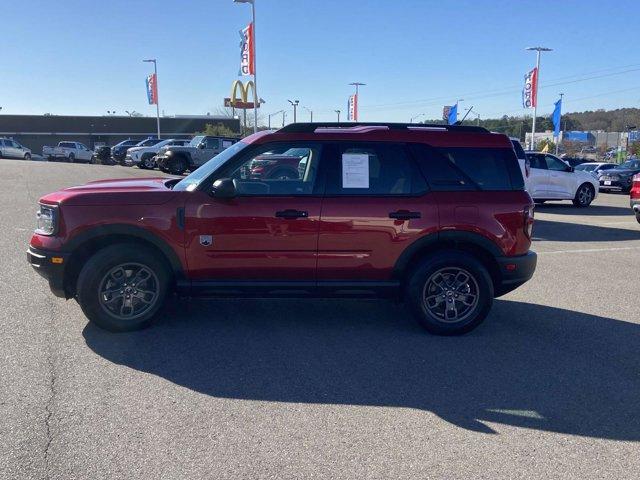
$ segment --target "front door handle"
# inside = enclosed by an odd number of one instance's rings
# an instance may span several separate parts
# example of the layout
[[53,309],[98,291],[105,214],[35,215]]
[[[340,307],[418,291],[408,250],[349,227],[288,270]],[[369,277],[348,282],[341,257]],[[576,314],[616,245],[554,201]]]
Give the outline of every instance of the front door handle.
[[391,218],[399,220],[403,220],[416,219],[421,218],[421,213],[419,212],[413,212],[406,210],[397,210],[399,211],[391,212],[389,214],[389,218]]
[[308,218],[308,211],[303,211],[292,209],[286,209],[288,210],[278,211],[274,215],[279,218],[290,219],[304,218]]

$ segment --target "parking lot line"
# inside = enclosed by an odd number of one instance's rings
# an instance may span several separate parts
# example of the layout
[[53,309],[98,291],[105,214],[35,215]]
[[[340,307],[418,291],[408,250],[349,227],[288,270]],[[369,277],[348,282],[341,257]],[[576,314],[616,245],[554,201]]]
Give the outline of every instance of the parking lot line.
[[602,252],[615,251],[636,250],[640,249],[640,246],[633,247],[619,247],[603,248],[581,249],[570,249],[566,250],[535,252],[539,255],[553,254],[576,253],[591,253]]

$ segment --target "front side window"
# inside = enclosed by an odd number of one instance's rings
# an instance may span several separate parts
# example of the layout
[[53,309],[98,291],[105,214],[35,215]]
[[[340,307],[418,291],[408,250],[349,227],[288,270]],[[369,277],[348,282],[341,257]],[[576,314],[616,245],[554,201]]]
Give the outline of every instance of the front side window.
[[[274,144],[266,145],[243,160],[228,176],[233,179],[239,195],[256,196],[281,195],[313,195],[321,153],[320,144],[296,144],[295,150],[291,145]],[[234,147],[230,147],[227,151]]]
[[414,167],[403,145],[366,143],[356,144],[338,144],[337,149],[338,159],[327,183],[327,195],[407,195],[412,193],[412,183],[416,177]]
[[534,155],[528,155],[527,157],[530,161],[530,166],[531,168],[548,170],[547,169],[547,164],[544,158],[544,156],[540,155],[532,154]]
[[567,171],[569,166],[557,158],[550,155],[545,155],[545,161],[547,165],[548,170],[557,171]]
[[190,141],[189,146],[192,147],[198,147],[199,144],[203,141],[205,137],[203,136],[196,136]]
[[216,138],[207,138],[206,140],[206,144],[205,148],[209,150],[213,150],[218,149],[220,142],[220,140]]

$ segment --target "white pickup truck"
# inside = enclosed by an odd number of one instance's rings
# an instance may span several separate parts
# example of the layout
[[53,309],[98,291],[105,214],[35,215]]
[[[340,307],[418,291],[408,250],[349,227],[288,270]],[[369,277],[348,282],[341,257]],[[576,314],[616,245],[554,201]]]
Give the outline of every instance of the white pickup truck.
[[94,153],[83,144],[78,142],[61,141],[56,147],[44,146],[42,151],[43,157],[49,160],[58,160],[67,161],[72,163],[77,162],[90,162],[93,154]]

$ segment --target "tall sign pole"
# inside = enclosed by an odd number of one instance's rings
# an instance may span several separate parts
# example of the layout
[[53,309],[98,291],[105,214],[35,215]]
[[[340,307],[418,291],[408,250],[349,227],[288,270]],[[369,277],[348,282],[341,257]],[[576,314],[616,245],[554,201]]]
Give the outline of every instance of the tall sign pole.
[[258,87],[257,80],[257,63],[256,56],[257,58],[256,47],[256,23],[255,4],[255,0],[234,0],[234,3],[250,3],[252,10],[252,28],[253,56],[252,63],[253,67],[254,101],[254,133],[258,132],[257,131],[258,118],[257,109],[259,105]]
[[350,120],[359,121],[359,111],[358,113],[359,105],[359,86],[363,86],[367,85],[365,83],[357,82],[353,82],[348,85],[355,86],[355,99],[354,114],[352,119]]
[[[158,94],[155,100],[157,113],[157,138],[159,139],[161,138],[160,123],[160,119],[159,98],[158,100],[159,95]],[[142,61],[148,63],[153,63],[154,65],[155,88],[157,93],[159,89],[158,86],[157,63],[156,59],[148,59]]]
[[532,130],[530,150],[535,150],[535,133],[536,127],[537,105],[537,91],[540,84],[540,59],[542,51],[552,51],[552,49],[544,47],[529,47],[525,50],[532,51],[537,51],[536,62],[536,68],[537,76],[535,88],[536,90],[535,94],[536,98],[533,108],[534,108],[532,124]]

